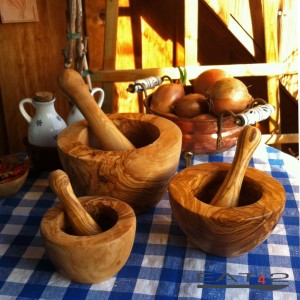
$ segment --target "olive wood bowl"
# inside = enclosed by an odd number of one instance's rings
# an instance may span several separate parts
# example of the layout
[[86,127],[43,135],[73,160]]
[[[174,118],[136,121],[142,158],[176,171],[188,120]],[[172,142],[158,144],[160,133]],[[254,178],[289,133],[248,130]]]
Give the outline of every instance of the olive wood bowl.
[[172,212],[176,221],[191,243],[206,252],[213,255],[228,257],[233,257],[242,255],[252,250],[261,244],[271,233],[274,228],[277,224],[283,212],[285,204],[285,192],[283,187],[277,180],[265,173],[250,167],[247,167],[241,188],[238,206],[229,208],[210,205],[210,201],[218,190],[225,178],[231,164],[227,163],[206,163],[189,167],[181,171],[173,177],[169,185],[169,196]]
[[108,116],[129,141],[134,144],[135,148],[130,150],[114,151],[102,150],[90,128],[85,120],[74,123],[62,131],[57,140],[58,151],[63,168],[68,175],[76,195],[81,196],[95,195],[102,196],[110,196],[122,200],[131,205],[137,214],[147,211],[159,202],[167,189],[171,177],[176,173],[181,152],[181,145],[182,135],[180,129],[172,122],[162,117],[140,113],[119,113]]
[[65,215],[63,205],[58,205],[48,210],[41,221],[40,230],[46,251],[49,257],[52,262],[60,272],[72,280],[81,283],[91,284],[100,282],[110,278],[118,272],[125,264],[131,252],[134,240],[136,227],[136,219],[135,214],[131,207],[124,202],[108,197],[98,197],[89,196],[78,198],[83,206],[88,212],[99,224],[104,231],[95,235],[85,236],[81,236],[75,235],[69,222]]

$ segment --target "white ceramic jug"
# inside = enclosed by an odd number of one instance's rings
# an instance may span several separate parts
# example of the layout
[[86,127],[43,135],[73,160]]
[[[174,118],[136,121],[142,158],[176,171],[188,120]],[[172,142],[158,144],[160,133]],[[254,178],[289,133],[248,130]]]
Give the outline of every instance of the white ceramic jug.
[[[71,125],[73,123],[84,119],[84,117],[79,110],[76,105],[73,105],[72,109],[69,114],[67,120],[67,125]],[[100,87],[96,87],[91,90],[91,94],[93,97],[95,93],[99,92],[99,95],[96,101],[97,102],[99,107],[101,108],[104,100],[104,93],[103,89],[99,88]]]
[[[55,109],[54,105],[55,99],[54,95],[50,92],[37,92],[33,98],[26,98],[20,101],[19,106],[20,111],[23,116],[29,125],[28,130],[28,140],[29,144],[42,147],[56,147],[57,143],[57,137],[62,130],[67,126],[65,122],[58,114]],[[35,114],[33,118],[28,114],[24,106],[25,103],[31,104],[35,109]]]

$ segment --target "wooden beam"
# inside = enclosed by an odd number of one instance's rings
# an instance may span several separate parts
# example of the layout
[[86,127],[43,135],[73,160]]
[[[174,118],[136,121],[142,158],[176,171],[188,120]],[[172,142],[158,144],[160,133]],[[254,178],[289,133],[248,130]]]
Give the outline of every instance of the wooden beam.
[[118,13],[118,0],[107,0],[106,3],[105,29],[104,46],[104,69],[115,69],[116,49],[117,39],[117,35]]
[[[118,14],[118,10],[119,0],[106,0],[106,11],[105,24],[104,47],[104,63],[103,65],[104,69],[111,69],[109,70],[115,69],[116,54],[117,36]],[[114,86],[113,82],[103,84],[103,88],[105,92],[105,96],[106,102],[105,100],[102,108],[106,112],[112,112],[113,108],[113,102]]]
[[184,19],[184,24],[185,28],[184,39],[185,63],[186,66],[191,65],[198,65],[198,0],[185,0],[184,5],[184,12],[185,10]]
[[[277,25],[279,5],[279,0],[262,0],[263,7],[264,27],[265,40],[266,58],[266,63],[273,63],[278,61],[278,34]],[[279,80],[278,76],[273,76],[269,75],[267,79],[268,98],[268,102],[273,105],[276,109],[276,113],[270,117],[269,122],[269,133],[281,133],[280,124],[280,105],[279,84]]]
[[[188,79],[193,79],[206,70],[216,68],[223,69],[235,77],[262,76],[277,76],[283,74],[298,74],[298,63],[257,63],[255,64],[246,64],[224,65],[191,66],[186,67]],[[162,76],[167,75],[174,79],[180,78],[178,69],[172,67],[170,68],[150,68],[146,69],[124,70],[106,70],[94,71],[91,77],[93,81],[108,82],[132,82],[136,80],[152,76]]]

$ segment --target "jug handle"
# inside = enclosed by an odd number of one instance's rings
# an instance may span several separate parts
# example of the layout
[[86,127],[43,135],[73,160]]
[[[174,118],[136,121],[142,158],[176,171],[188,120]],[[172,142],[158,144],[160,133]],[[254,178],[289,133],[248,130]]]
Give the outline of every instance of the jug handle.
[[27,103],[28,103],[34,106],[33,101],[31,98],[26,98],[22,100],[21,100],[19,104],[19,109],[21,113],[27,122],[30,124],[32,119],[25,109],[24,104]]
[[104,98],[105,94],[103,89],[98,87],[94,87],[96,88],[92,88],[91,93],[91,94],[93,97],[95,93],[99,92],[99,98],[97,100],[98,106],[101,108],[103,104],[104,100]]

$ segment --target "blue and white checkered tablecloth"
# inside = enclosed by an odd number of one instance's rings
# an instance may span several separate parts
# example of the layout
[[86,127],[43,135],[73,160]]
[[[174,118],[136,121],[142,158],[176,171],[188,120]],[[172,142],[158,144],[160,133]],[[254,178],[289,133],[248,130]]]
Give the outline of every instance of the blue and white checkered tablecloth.
[[[271,175],[281,182],[285,189],[287,200],[283,215],[270,237],[256,249],[245,255],[234,258],[227,258],[212,256],[205,253],[189,244],[186,238],[172,217],[167,193],[157,206],[150,211],[137,217],[137,227],[135,240],[131,254],[125,266],[113,277],[101,283],[91,285],[72,282],[56,271],[44,250],[39,230],[39,224],[44,213],[58,201],[48,185],[48,173],[31,173],[21,190],[13,197],[0,200],[0,300],[17,299],[135,299],[202,299],[215,300],[260,299],[293,300],[300,299],[299,221],[299,161],[292,157],[268,146],[262,145],[256,151],[250,165]],[[218,161],[231,162],[234,155],[235,147],[223,153],[207,156],[198,156],[193,159],[193,164]],[[180,168],[184,167],[184,161],[180,160]]]

